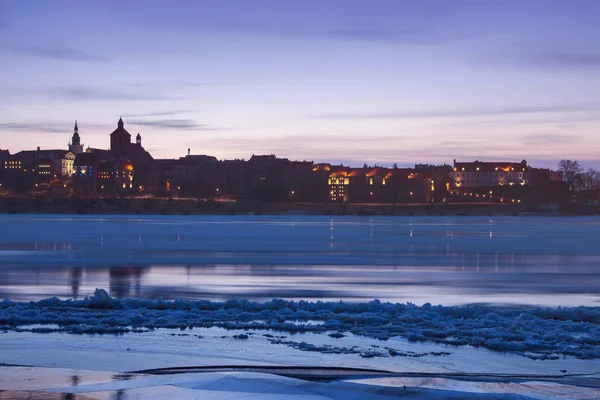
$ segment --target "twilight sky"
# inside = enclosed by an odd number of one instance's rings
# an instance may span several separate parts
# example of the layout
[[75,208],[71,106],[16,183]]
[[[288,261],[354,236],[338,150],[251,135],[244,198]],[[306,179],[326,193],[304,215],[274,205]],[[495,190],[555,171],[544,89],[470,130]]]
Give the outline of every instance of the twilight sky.
[[600,167],[600,1],[594,0],[433,0],[259,0],[179,1],[157,0],[0,0],[0,149],[66,148],[76,118],[84,145],[108,149],[110,133],[121,115],[130,134],[141,133],[144,145],[157,159],[184,156],[189,146],[194,154],[210,154],[221,158],[248,158],[253,154],[272,154],[287,158],[348,163],[352,165],[428,162],[433,163],[495,159],[519,161],[526,158],[532,165],[554,167],[560,158],[578,159],[588,167]]

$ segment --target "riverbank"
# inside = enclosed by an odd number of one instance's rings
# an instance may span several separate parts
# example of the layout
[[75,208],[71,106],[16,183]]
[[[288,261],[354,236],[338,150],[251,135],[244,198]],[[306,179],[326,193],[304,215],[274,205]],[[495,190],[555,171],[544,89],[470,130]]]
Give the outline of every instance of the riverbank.
[[[37,397],[45,399],[78,398],[84,399],[133,398],[156,399],[170,398],[187,399],[199,398],[228,399],[241,397],[251,399],[320,399],[324,397],[334,399],[360,398],[379,399],[405,398],[414,399],[589,399],[598,397],[598,381],[592,374],[596,372],[594,360],[580,360],[569,357],[558,360],[532,360],[511,354],[489,352],[483,349],[408,342],[399,338],[392,338],[385,342],[351,335],[338,339],[326,335],[302,334],[301,339],[308,344],[335,347],[344,344],[369,351],[388,345],[416,353],[436,352],[419,357],[395,356],[380,358],[363,357],[359,354],[340,354],[306,351],[270,342],[269,336],[288,336],[279,332],[196,328],[183,330],[159,329],[147,332],[113,335],[69,335],[57,333],[9,332],[4,334],[0,349],[0,390],[29,391],[14,394],[61,394],[56,397]],[[248,339],[235,339],[247,332]]]
[[15,214],[77,214],[174,215],[246,215],[250,214],[265,215],[367,215],[463,216],[474,215],[516,216],[523,215],[593,215],[600,214],[600,206],[583,206],[571,205],[567,207],[550,204],[540,204],[472,203],[431,204],[425,203],[400,204],[380,203],[314,203],[292,202],[268,203],[257,201],[226,201],[185,198],[165,198],[143,197],[121,198],[59,198],[55,199],[28,197],[1,197],[0,202],[0,213]]

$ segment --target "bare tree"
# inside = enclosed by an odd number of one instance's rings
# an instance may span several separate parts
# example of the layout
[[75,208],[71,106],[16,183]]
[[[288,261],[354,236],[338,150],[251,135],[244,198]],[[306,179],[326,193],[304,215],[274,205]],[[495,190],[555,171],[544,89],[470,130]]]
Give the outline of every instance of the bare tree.
[[600,172],[596,171],[592,169],[589,169],[580,175],[580,189],[585,197],[590,198],[597,198],[600,191]]
[[584,171],[578,161],[566,160],[561,160],[558,165],[559,170],[563,172],[564,180],[569,184],[569,188],[573,193],[579,191],[581,182],[581,176]]

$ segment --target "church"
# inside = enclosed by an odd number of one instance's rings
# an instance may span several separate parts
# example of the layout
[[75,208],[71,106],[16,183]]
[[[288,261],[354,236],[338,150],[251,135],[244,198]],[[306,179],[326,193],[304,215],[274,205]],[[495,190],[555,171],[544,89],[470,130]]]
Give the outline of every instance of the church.
[[94,149],[89,147],[84,151],[79,134],[77,124],[69,148],[72,153],[76,154],[73,169],[73,188],[76,193],[85,194],[106,195],[118,193],[131,194],[155,191],[156,181],[156,167],[153,157],[143,148],[141,134],[137,134],[135,144],[131,140],[131,134],[125,129],[123,120],[120,118],[117,123],[117,127],[110,135],[110,146],[109,150]]

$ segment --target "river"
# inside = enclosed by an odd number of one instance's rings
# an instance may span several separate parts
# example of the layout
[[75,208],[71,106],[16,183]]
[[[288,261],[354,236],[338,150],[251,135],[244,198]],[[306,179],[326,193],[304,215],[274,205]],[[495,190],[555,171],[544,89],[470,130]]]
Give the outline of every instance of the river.
[[286,216],[135,216],[5,215],[0,218],[0,299],[9,298],[16,301],[36,300],[53,296],[79,299],[102,287],[116,297],[175,298],[223,300],[233,298],[264,300],[276,297],[290,299],[361,301],[378,298],[383,301],[425,303],[449,305],[473,303],[567,306],[600,304],[598,285],[600,281],[600,217],[444,217]]

